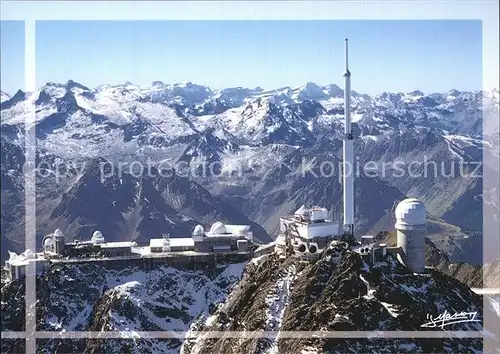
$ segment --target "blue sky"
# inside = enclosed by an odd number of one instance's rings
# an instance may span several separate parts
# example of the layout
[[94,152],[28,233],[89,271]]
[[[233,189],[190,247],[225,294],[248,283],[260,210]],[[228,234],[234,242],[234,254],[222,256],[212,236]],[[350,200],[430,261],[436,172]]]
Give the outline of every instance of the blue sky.
[[[335,83],[342,87],[343,57],[343,40],[348,36],[350,43],[350,67],[352,74],[352,89],[372,95],[384,91],[409,91],[417,89],[427,92],[443,92],[453,88],[461,90],[476,90],[481,88],[482,38],[480,21],[433,21],[429,20],[411,21],[327,21],[100,21],[41,21],[36,23],[36,73],[37,87],[49,81],[62,82],[72,79],[90,87],[103,83],[118,84],[127,81],[146,85],[157,79],[167,83],[189,81],[217,88],[236,86],[271,88],[300,85],[308,81],[324,84]],[[2,90],[12,93],[24,86],[24,33],[22,23],[2,22],[1,33],[1,76]]]
[[24,89],[24,22],[18,21],[0,21],[0,75],[1,89],[12,94],[19,89]]

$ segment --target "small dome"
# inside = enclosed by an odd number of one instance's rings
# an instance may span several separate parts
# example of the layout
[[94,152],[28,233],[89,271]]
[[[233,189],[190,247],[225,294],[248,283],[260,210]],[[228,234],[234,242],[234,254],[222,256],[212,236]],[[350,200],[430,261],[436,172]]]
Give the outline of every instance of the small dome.
[[10,251],[8,251],[9,257],[9,261],[16,261],[18,259],[19,255],[14,252]]
[[44,240],[43,245],[44,248],[48,247],[50,247],[54,244],[53,243],[52,237],[48,237]]
[[105,238],[104,237],[100,231],[95,231],[92,236],[91,241],[94,243],[103,243],[105,242]]
[[424,204],[420,200],[413,198],[409,198],[400,202],[397,206],[395,212],[396,220],[398,224],[411,226],[414,225],[422,225],[426,224],[426,209]]
[[31,249],[27,249],[23,254],[26,260],[27,259],[33,259],[35,258],[35,254],[34,253]]
[[64,237],[64,235],[61,229],[56,229],[54,232],[54,236],[59,237]]
[[217,222],[213,224],[210,230],[210,233],[213,234],[223,234],[227,233],[225,225],[221,222]]
[[202,225],[198,225],[194,228],[193,235],[200,236],[204,234],[204,229]]

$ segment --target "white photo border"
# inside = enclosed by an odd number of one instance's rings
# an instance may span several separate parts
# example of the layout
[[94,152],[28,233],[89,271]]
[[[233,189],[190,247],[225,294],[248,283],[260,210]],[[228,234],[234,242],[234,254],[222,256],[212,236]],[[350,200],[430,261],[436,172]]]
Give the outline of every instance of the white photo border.
[[[0,17],[1,21],[25,21],[25,92],[36,91],[35,71],[36,67],[36,21],[71,20],[127,21],[133,20],[334,20],[481,20],[483,41],[483,89],[498,89],[499,65],[499,5],[497,0],[381,1],[195,1],[9,1],[3,0],[1,6]],[[392,338],[479,337],[484,339],[484,353],[497,348],[498,342],[491,341],[491,333],[499,333],[500,319],[486,316],[486,311],[483,320],[483,332],[416,331],[406,332],[393,331],[307,332],[300,331],[280,333],[280,338],[340,338],[364,338],[369,337]],[[128,338],[132,333],[116,331],[112,332],[72,332],[56,333],[36,331],[36,276],[33,268],[28,270],[26,280],[26,328],[24,332],[2,332],[2,338],[26,338],[26,353],[36,353],[36,338]],[[495,205],[499,205],[498,171],[484,170],[483,189],[489,192],[488,204],[483,199],[483,259],[500,258],[498,231],[495,226]],[[35,178],[34,171],[27,169],[25,173],[26,221],[26,248],[36,249]],[[25,144],[27,163],[35,165],[35,130],[27,128]],[[187,332],[166,332],[136,332],[144,338],[185,338],[194,334]],[[498,164],[498,141],[485,141],[495,147],[496,153],[483,154],[483,165]],[[197,335],[206,335],[210,337],[242,338],[243,332],[198,332]],[[27,127],[33,127],[35,107],[27,105]],[[266,337],[276,335],[268,332],[246,332],[244,338]],[[486,308],[490,295],[485,294],[483,300]],[[493,287],[500,288],[500,279]]]

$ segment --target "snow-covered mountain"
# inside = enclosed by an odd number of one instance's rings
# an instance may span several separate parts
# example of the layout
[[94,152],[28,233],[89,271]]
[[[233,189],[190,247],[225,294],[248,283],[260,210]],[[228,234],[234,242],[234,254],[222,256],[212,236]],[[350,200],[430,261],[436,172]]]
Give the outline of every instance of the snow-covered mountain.
[[[86,164],[87,160],[101,157],[114,162],[140,162],[187,172],[189,178],[213,194],[228,198],[233,207],[244,210],[255,221],[266,226],[275,223],[275,211],[288,209],[274,203],[289,198],[299,201],[314,186],[339,196],[340,184],[319,187],[320,182],[301,178],[282,165],[291,162],[295,169],[300,168],[303,159],[315,159],[318,164],[340,158],[343,132],[343,90],[335,85],[320,86],[310,82],[298,87],[284,87],[270,90],[241,88],[214,89],[188,82],[170,85],[157,81],[147,88],[127,82],[121,85],[102,85],[92,89],[71,80],[64,84],[48,83],[33,93],[18,92],[1,104],[2,153],[8,161],[16,151],[23,155],[25,140],[26,102],[35,105],[36,146],[38,162]],[[360,164],[372,161],[379,164],[401,160],[406,166],[429,159],[447,168],[467,163],[466,172],[472,173],[475,167],[470,163],[481,162],[484,152],[498,156],[498,142],[492,139],[498,134],[498,90],[475,92],[450,92],[425,94],[419,91],[404,93],[385,92],[375,96],[352,92],[355,147]],[[396,194],[422,198],[431,214],[463,229],[482,232],[482,179],[440,174],[432,179],[425,175],[400,177],[388,172],[370,184],[359,182],[359,198],[383,189],[379,183],[387,183],[401,193],[380,194],[390,206]],[[8,210],[1,215],[12,224],[18,219],[14,206],[23,195],[21,169],[5,168],[2,157],[2,197],[2,205]],[[48,178],[39,181],[40,201],[50,211],[65,197],[52,188]],[[361,213],[357,222],[371,228],[379,223],[378,216]],[[336,205],[341,201],[318,196],[316,203],[323,201]],[[261,211],[259,205],[264,205],[274,211],[272,215]],[[484,167],[498,170],[498,166],[484,166],[475,173],[480,176]],[[48,203],[42,189],[51,195]],[[374,209],[367,204],[366,210]]]
[[[218,263],[212,267],[200,266],[196,269],[162,264],[153,269],[145,271],[138,266],[111,265],[106,267],[90,264],[66,265],[56,265],[40,279],[37,294],[37,330],[58,333],[62,331],[122,331],[130,333],[129,339],[77,341],[52,339],[38,342],[38,353],[178,353],[182,344],[182,340],[176,339],[137,341],[134,331],[171,331],[186,332],[197,323],[205,321],[214,310],[216,305],[224,301],[232,288],[242,276],[246,263]],[[24,290],[24,282],[2,282],[2,318],[1,322],[2,332],[8,330],[18,330],[24,326],[23,322],[25,305],[16,295]],[[17,353],[23,350],[15,344],[6,342],[2,338],[2,353]]]
[[[328,331],[341,334],[345,331],[421,331],[430,314],[434,317],[444,313],[477,312],[477,321],[451,324],[444,328],[436,327],[431,330],[482,331],[485,316],[500,316],[497,301],[486,302],[463,283],[437,269],[416,275],[389,254],[385,261],[369,265],[354,251],[341,242],[333,241],[315,262],[304,262],[293,256],[282,261],[276,253],[266,254],[243,263],[228,263],[220,260],[214,264],[158,264],[152,269],[144,270],[141,265],[108,262],[104,265],[97,265],[92,262],[81,264],[57,264],[37,279],[36,327],[38,331],[54,332],[54,338],[37,340],[37,353],[181,353],[185,354],[206,353],[356,353],[369,351],[399,353],[431,352],[458,353],[482,350],[482,339],[457,337],[401,339],[363,338],[283,338],[283,334],[316,331]],[[24,326],[25,305],[24,301],[25,285],[24,281],[6,281],[2,278],[1,331],[21,331]],[[64,333],[73,331],[109,332],[121,330],[121,338],[66,339]],[[23,343],[15,340],[2,340],[2,353],[24,352]],[[181,336],[173,338],[139,338],[146,331],[165,334],[172,331]],[[431,255],[429,246],[426,254],[437,264],[443,255],[434,247]],[[227,332],[222,337],[208,338],[208,331]],[[232,338],[229,332],[250,334],[248,338]]]
[[[334,128],[336,122],[342,124],[343,105],[342,90],[334,85],[320,87],[311,82],[296,88],[287,87],[274,90],[249,89],[239,88],[216,90],[190,83],[167,85],[157,82],[149,88],[129,84],[114,86],[104,85],[91,89],[70,80],[67,84],[48,83],[32,94],[27,94],[19,91],[10,99],[2,103],[2,125],[12,126],[24,122],[25,99],[36,104],[37,132],[45,149],[52,152],[56,148],[49,143],[64,140],[70,142],[85,141],[99,147],[109,147],[110,143],[136,142],[139,147],[168,145],[183,137],[198,133],[211,127],[216,135],[241,144],[263,144],[285,140],[289,143],[300,145],[318,139],[307,134],[317,128]],[[444,130],[443,134],[456,134],[478,138],[482,138],[483,102],[486,118],[498,108],[498,90],[479,92],[460,92],[453,90],[447,93],[426,95],[418,91],[407,93],[384,93],[372,97],[353,92],[353,120],[361,131],[362,136],[385,136],[389,133],[401,130],[403,126],[421,126]],[[498,122],[487,119],[487,123],[493,125],[486,133],[498,131]],[[107,144],[98,138],[103,134],[108,137]],[[61,155],[67,151],[60,147],[57,152]],[[92,151],[79,151],[79,157]]]

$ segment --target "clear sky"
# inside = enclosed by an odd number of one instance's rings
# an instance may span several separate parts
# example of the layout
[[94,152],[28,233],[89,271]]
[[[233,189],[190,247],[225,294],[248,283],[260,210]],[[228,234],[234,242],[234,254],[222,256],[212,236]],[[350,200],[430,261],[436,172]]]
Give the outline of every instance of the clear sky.
[[[38,87],[49,81],[63,82],[72,79],[92,88],[100,84],[118,84],[126,81],[146,85],[158,79],[166,83],[188,81],[217,88],[237,86],[271,88],[286,86],[297,86],[309,81],[322,85],[332,83],[342,86],[344,38],[348,37],[350,44],[350,69],[352,73],[352,89],[362,93],[374,94],[386,91],[409,91],[417,89],[427,92],[444,92],[454,88],[460,90],[481,90],[482,76],[482,37],[480,21],[437,21],[433,20],[397,21],[352,21],[326,20],[322,21],[109,21],[41,21],[36,23],[36,78]],[[1,76],[2,90],[12,93],[24,86],[24,44],[22,24],[1,22]]]
[[0,81],[1,85],[0,89],[11,94],[15,93],[19,89],[24,89],[24,21],[0,21]]

